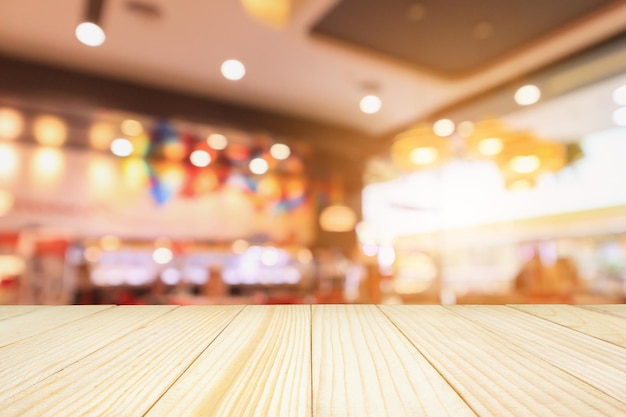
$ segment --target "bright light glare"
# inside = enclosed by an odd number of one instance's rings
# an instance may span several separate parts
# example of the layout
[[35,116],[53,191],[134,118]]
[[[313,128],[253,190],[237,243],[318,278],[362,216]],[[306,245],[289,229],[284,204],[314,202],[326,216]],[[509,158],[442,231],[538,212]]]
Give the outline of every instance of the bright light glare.
[[115,155],[120,157],[124,157],[128,156],[132,154],[134,150],[132,143],[128,139],[122,138],[116,138],[111,144],[111,152]]
[[59,180],[63,172],[65,163],[64,156],[59,150],[52,148],[38,148],[31,162],[31,172],[33,177],[41,184],[49,184]]
[[384,267],[388,267],[392,266],[395,261],[396,254],[393,245],[381,245],[378,251],[378,260],[379,266]]
[[208,145],[213,149],[217,150],[221,150],[225,149],[228,145],[228,140],[224,135],[218,134],[212,134],[208,136],[207,141]]
[[382,105],[382,101],[378,96],[374,95],[367,95],[361,99],[360,104],[360,108],[362,112],[368,114],[372,114],[376,113],[381,109]]
[[261,255],[261,263],[266,266],[274,266],[278,264],[279,258],[278,250],[274,248],[270,247],[264,249]]
[[503,144],[501,139],[493,137],[495,138],[486,138],[479,142],[478,146],[478,150],[482,155],[489,156],[493,156],[499,154],[503,148]]
[[261,175],[267,172],[268,168],[268,163],[263,159],[258,157],[253,159],[252,159],[249,164],[249,168],[252,173],[259,175]]
[[419,165],[423,165],[431,163],[435,161],[438,156],[438,152],[435,148],[431,147],[425,147],[421,148],[417,148],[411,151],[410,155],[410,159],[414,164]]
[[441,137],[445,137],[449,136],[454,132],[455,128],[455,124],[451,120],[447,119],[441,119],[436,121],[433,126],[433,130],[436,135]]
[[23,119],[22,115],[18,112],[12,109],[6,108],[0,108],[0,139],[7,139],[12,140],[18,137],[21,133],[23,129]]
[[524,156],[517,156],[512,159],[509,164],[512,170],[518,173],[522,174],[526,174],[531,173],[537,170],[540,165],[540,161],[538,157],[534,155],[528,155]]
[[270,155],[271,153],[272,157],[278,160],[284,160],[288,158],[290,156],[291,152],[289,146],[281,143],[276,143],[271,146],[270,151]]
[[205,167],[209,165],[211,161],[211,157],[208,152],[207,152],[203,150],[196,150],[191,153],[190,158],[191,163],[195,166],[200,167]]
[[173,255],[172,251],[168,248],[162,247],[155,249],[152,256],[154,261],[159,264],[166,264],[173,260]]
[[78,40],[82,43],[88,46],[96,47],[103,44],[106,38],[106,36],[102,28],[96,24],[92,22],[83,22],[76,27],[75,34]]
[[626,85],[624,85],[614,90],[613,95],[613,99],[616,104],[622,106],[626,106]]
[[0,144],[0,179],[9,179],[15,177],[18,171],[18,155],[16,149],[12,145],[8,144]]
[[224,62],[221,67],[221,72],[224,77],[229,80],[235,81],[239,80],[243,78],[246,72],[245,66],[238,60],[231,59]]
[[626,126],[626,107],[621,107],[613,112],[613,116],[612,116],[614,123],[618,126]]
[[541,95],[541,91],[537,86],[533,85],[526,85],[520,88],[515,92],[514,98],[517,104],[522,106],[526,106],[534,104],[539,101]]
[[374,243],[364,243],[362,246],[362,250],[365,255],[369,257],[373,257],[374,256],[378,253],[378,246]]

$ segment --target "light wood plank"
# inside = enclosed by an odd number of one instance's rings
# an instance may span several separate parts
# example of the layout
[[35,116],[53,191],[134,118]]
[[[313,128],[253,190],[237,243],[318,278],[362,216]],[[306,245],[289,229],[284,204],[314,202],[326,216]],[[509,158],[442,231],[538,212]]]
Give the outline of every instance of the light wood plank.
[[495,334],[440,306],[382,306],[381,308],[420,351],[438,370],[479,416],[505,416],[536,417],[559,416],[611,416],[626,415],[626,405],[549,363],[544,361]]
[[605,305],[586,305],[581,307],[595,311],[612,315],[623,318],[626,318],[626,304],[609,304]]
[[583,334],[514,309],[502,306],[457,306],[449,308],[471,321],[496,332],[512,343],[528,351],[588,383],[619,400],[626,401],[626,349]]
[[83,415],[104,416],[143,416],[147,411],[228,324],[243,307],[239,306],[203,307],[181,307],[166,314],[62,370],[43,381],[23,391],[4,403],[2,415],[19,417],[67,417]]
[[123,336],[141,327],[174,308],[173,306],[119,306],[96,313],[54,329],[0,348],[0,405],[10,397],[36,384]]
[[569,305],[510,305],[512,307],[561,325],[622,347],[626,347],[626,322],[621,318],[605,314],[591,310]]
[[0,321],[0,347],[4,346],[65,324],[106,309],[113,306],[58,306],[38,309]]
[[366,305],[343,306],[339,305],[313,306],[312,329],[314,415],[320,417],[403,416],[476,416],[443,378],[380,311],[376,306]]
[[14,306],[0,306],[0,321],[11,317],[20,315],[46,307],[44,306],[22,305],[18,305]]
[[235,416],[291,417],[310,416],[310,306],[247,306],[163,396],[147,414],[147,416],[184,416],[188,417]]

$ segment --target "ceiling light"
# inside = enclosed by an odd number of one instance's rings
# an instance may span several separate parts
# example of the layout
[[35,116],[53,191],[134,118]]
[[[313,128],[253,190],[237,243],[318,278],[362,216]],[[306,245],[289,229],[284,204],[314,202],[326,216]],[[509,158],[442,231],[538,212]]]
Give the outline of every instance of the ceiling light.
[[228,140],[224,135],[218,134],[212,134],[208,136],[207,140],[207,144],[212,148],[216,150],[222,150],[226,148],[228,144]]
[[205,167],[209,165],[211,161],[211,157],[208,152],[207,152],[203,150],[196,150],[192,152],[190,156],[190,160],[193,165],[197,167]]
[[478,150],[482,155],[489,156],[493,156],[498,154],[502,151],[503,147],[503,141],[499,138],[493,137],[491,138],[486,138],[482,140],[478,143]]
[[113,140],[110,147],[112,153],[117,156],[121,157],[125,157],[131,155],[134,149],[132,143],[128,139],[122,138],[118,138]]
[[360,104],[360,108],[362,112],[368,114],[372,114],[376,113],[381,109],[382,105],[382,101],[378,96],[374,95],[367,95],[361,99]]
[[537,86],[533,85],[526,85],[519,88],[515,93],[514,98],[517,104],[522,106],[526,106],[534,104],[539,101],[541,95],[541,91]]
[[267,172],[268,168],[268,163],[262,158],[257,157],[257,158],[252,159],[249,164],[249,168],[252,173],[259,175],[261,175]]
[[433,147],[424,147],[420,148],[417,148],[411,151],[410,155],[410,159],[414,164],[419,165],[424,165],[429,164],[433,162],[437,159],[438,155],[438,151]]
[[509,164],[512,170],[518,173],[523,174],[528,174],[533,172],[537,170],[540,166],[540,161],[538,157],[534,155],[528,155],[524,156],[517,156],[512,159]]
[[33,131],[35,138],[41,145],[48,146],[60,146],[65,142],[67,135],[67,127],[64,121],[55,116],[39,116],[34,122],[33,127]]
[[95,47],[102,45],[106,38],[104,30],[99,26],[104,0],[87,0],[87,6],[85,12],[85,19],[76,27],[75,34],[78,40],[85,45]]
[[453,133],[455,129],[455,125],[451,120],[447,119],[441,119],[436,121],[433,126],[433,130],[436,135],[441,137],[445,137],[449,136]]
[[152,256],[154,261],[159,264],[166,264],[170,262],[173,258],[173,252],[168,248],[164,247],[160,247],[156,249],[153,252]]
[[272,145],[270,149],[270,153],[272,157],[278,160],[283,160],[287,159],[290,155],[291,152],[289,146],[280,143],[276,143]]
[[615,90],[613,93],[613,99],[616,104],[622,106],[626,106],[626,85],[623,85]]
[[615,124],[619,126],[626,126],[626,107],[621,107],[614,111],[612,117]]
[[127,119],[122,122],[121,127],[122,132],[126,135],[131,136],[136,136],[142,133],[143,132],[143,128],[142,124],[138,121],[137,120]]
[[245,76],[246,71],[245,67],[242,62],[234,59],[229,59],[231,60],[224,61],[221,67],[221,72],[224,77],[229,80],[236,81],[241,79]]
[[23,129],[23,118],[21,114],[15,110],[7,108],[0,108],[0,139],[7,139],[11,140],[17,138],[21,133]]

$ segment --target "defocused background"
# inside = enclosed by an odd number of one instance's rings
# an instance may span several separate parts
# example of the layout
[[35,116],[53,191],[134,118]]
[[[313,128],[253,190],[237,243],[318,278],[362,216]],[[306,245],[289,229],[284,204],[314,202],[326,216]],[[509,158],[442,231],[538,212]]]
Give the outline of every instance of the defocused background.
[[626,301],[626,1],[607,0],[475,0],[211,0],[0,0],[0,304],[446,303],[622,303]]

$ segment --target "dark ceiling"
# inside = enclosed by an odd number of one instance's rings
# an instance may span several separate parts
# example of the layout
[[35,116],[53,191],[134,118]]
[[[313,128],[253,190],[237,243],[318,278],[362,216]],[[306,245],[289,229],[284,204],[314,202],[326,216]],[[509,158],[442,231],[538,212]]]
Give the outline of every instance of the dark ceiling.
[[399,59],[446,77],[462,76],[481,69],[503,57],[547,36],[595,11],[618,2],[614,0],[427,0],[419,2],[408,0],[342,0],[313,27],[312,32]]

